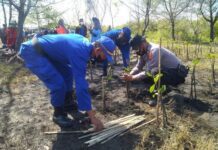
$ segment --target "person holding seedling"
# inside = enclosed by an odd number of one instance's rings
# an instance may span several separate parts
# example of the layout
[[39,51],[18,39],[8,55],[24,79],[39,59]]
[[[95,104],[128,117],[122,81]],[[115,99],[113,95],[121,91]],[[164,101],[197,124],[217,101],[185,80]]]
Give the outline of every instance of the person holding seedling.
[[[152,85],[153,80],[152,76],[154,76],[158,73],[158,69],[159,51],[160,46],[155,44],[149,43],[146,39],[146,38],[139,35],[137,35],[131,40],[130,44],[133,50],[137,50],[136,54],[140,56],[140,58],[135,66],[128,75],[127,73],[123,74],[122,79],[128,81],[140,80],[144,80],[148,83],[149,81]],[[176,86],[177,85],[185,82],[185,77],[186,77],[188,73],[188,69],[181,63],[180,59],[176,57],[174,53],[167,49],[162,47],[160,50],[161,62],[161,73],[162,75],[161,80],[161,84],[168,85]],[[145,70],[143,70],[144,65],[145,66]],[[151,104],[153,105],[152,101]]]
[[[72,111],[77,111],[77,107],[81,111],[86,111],[91,122],[94,126],[96,130],[101,130],[103,126],[102,122],[95,116],[95,112],[92,108],[90,95],[88,91],[88,84],[85,78],[86,72],[87,64],[90,58],[93,58],[97,61],[101,62],[107,59],[108,62],[112,62],[113,60],[112,56],[116,46],[110,38],[103,36],[95,42],[91,43],[84,37],[80,35],[76,34],[58,34],[56,35],[45,35],[40,37],[36,37],[29,41],[22,43],[19,53],[22,59],[23,58],[27,68],[31,70],[48,88],[50,91],[51,99],[51,103],[54,109],[53,120],[55,123],[62,127],[71,127],[74,125],[73,120],[68,117],[67,114]],[[73,80],[75,80],[77,103],[72,99]]]

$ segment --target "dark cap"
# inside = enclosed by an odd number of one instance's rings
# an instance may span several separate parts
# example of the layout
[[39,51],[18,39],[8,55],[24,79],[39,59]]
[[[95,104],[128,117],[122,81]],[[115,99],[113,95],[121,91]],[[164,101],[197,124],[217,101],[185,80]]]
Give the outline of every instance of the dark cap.
[[135,37],[131,39],[130,44],[133,49],[136,49],[134,48],[139,47],[142,42],[145,41],[145,37],[142,36],[137,34],[138,35],[133,36]]

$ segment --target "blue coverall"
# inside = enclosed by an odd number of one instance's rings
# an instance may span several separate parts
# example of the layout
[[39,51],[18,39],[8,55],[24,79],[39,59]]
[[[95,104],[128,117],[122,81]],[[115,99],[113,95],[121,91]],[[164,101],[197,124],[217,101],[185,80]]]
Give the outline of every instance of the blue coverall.
[[[124,67],[128,67],[130,60],[130,44],[128,43],[124,44],[120,43],[117,39],[119,35],[122,31],[121,29],[113,29],[101,35],[106,36],[112,39],[120,50],[122,55],[123,63]],[[103,63],[106,64],[103,66],[107,66],[107,63]]]
[[20,55],[24,60],[27,68],[28,68],[43,81],[46,86],[50,89],[51,99],[51,104],[55,107],[60,107],[64,105],[65,92],[72,91],[72,85],[74,77],[75,82],[78,105],[79,110],[86,111],[91,110],[91,98],[88,92],[88,83],[85,79],[86,73],[86,68],[87,62],[90,58],[91,52],[93,48],[92,44],[87,39],[80,35],[74,34],[61,34],[59,35],[45,35],[38,38],[39,43],[47,55],[47,57],[37,52],[32,45],[32,41],[28,41],[22,44],[20,50]]

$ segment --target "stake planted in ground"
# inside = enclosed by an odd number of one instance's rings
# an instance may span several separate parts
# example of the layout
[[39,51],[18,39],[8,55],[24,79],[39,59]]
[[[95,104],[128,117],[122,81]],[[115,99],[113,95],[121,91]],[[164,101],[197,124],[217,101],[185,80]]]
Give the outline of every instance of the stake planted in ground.
[[193,65],[193,69],[191,77],[191,85],[190,94],[190,98],[191,100],[195,99],[196,100],[197,99],[196,84],[195,74],[196,70],[196,66],[200,61],[200,59],[198,58],[194,59],[193,59],[192,63]]
[[107,110],[106,109],[106,105],[105,96],[105,85],[104,80],[105,80],[103,76],[102,77],[102,97],[103,107],[103,111]]

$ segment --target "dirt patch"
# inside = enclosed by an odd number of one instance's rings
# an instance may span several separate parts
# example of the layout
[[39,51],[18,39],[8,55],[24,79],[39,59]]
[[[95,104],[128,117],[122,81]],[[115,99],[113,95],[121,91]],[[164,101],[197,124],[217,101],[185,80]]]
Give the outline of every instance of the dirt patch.
[[[167,138],[164,135],[166,131],[158,131],[154,123],[140,130],[130,132],[121,137],[117,137],[110,141],[104,144],[98,144],[88,149],[83,143],[88,139],[78,140],[78,138],[82,134],[56,135],[45,135],[44,132],[49,131],[59,130],[59,127],[52,122],[52,115],[53,111],[49,101],[49,92],[38,79],[23,68],[18,72],[16,73],[9,84],[4,84],[9,82],[5,78],[6,82],[1,82],[0,95],[0,149],[8,149],[12,150],[23,149],[35,149],[46,150],[50,149],[57,150],[80,150],[84,149],[99,150],[108,150],[112,149],[121,150],[131,150],[136,148],[140,142],[141,144],[145,128],[150,130],[148,135],[143,142],[144,149],[161,149]],[[107,109],[103,111],[103,106],[101,86],[101,78],[99,77],[102,72],[101,68],[94,68],[94,80],[92,82],[88,71],[87,76],[90,83],[90,92],[92,96],[93,105],[98,111],[97,115],[103,122],[107,122],[123,116],[128,115],[133,113],[138,114],[146,114],[147,120],[154,118],[155,114],[155,108],[149,107],[146,102],[151,98],[147,89],[148,87],[144,82],[135,82],[130,84],[129,103],[127,98],[126,83],[120,80],[118,76],[122,71],[122,66],[118,65],[115,69],[115,75],[110,83],[105,80],[105,96]],[[198,81],[197,91],[198,99],[191,101],[189,98],[190,84],[190,75],[185,84],[178,87],[172,90],[178,96],[173,98],[166,94],[170,98],[166,102],[167,110],[170,122],[168,132],[166,135],[170,136],[171,128],[175,128],[178,126],[174,123],[178,120],[181,120],[181,114],[177,115],[173,111],[174,106],[178,105],[184,109],[183,114],[184,121],[189,116],[210,122],[214,121],[213,124],[218,124],[217,117],[218,103],[216,98],[218,93],[217,87],[214,87],[213,94],[212,96],[205,95],[204,91],[208,90],[206,81],[204,82],[204,78],[198,77],[199,83]],[[14,69],[9,69],[7,77],[11,76]],[[193,129],[193,133],[201,135],[200,131]],[[74,129],[75,130],[83,129],[76,125]],[[17,67],[16,64],[9,64],[13,66]],[[3,75],[1,75],[1,79],[4,79]],[[216,128],[218,126],[212,126]]]

